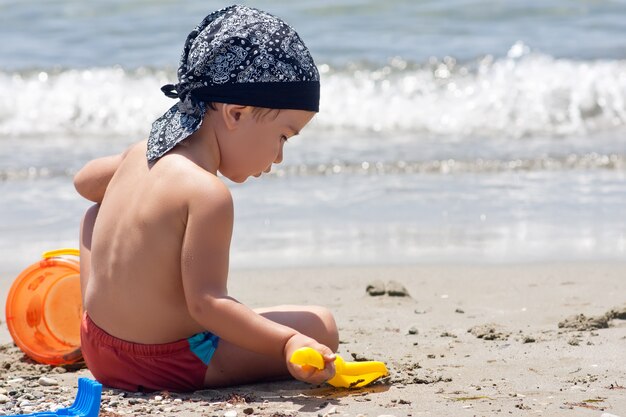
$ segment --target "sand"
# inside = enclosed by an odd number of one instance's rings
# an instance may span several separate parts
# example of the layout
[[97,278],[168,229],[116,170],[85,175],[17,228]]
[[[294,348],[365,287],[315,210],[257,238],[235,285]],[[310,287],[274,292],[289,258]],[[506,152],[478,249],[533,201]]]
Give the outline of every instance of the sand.
[[[253,307],[284,303],[322,304],[334,310],[342,339],[339,352],[346,360],[365,359],[386,361],[392,375],[369,387],[351,391],[290,381],[260,384],[185,394],[166,393],[135,394],[104,388],[101,416],[134,415],[220,416],[333,416],[493,416],[497,415],[600,416],[606,413],[626,417],[626,263],[569,263],[563,264],[416,266],[405,267],[321,268],[233,271],[230,283],[230,294]],[[91,376],[86,369],[68,369],[34,364],[9,342],[0,347],[0,414],[36,411],[70,404],[74,398],[78,376]],[[0,341],[10,341],[4,321],[0,327]],[[374,296],[367,293],[368,286],[376,289]]]

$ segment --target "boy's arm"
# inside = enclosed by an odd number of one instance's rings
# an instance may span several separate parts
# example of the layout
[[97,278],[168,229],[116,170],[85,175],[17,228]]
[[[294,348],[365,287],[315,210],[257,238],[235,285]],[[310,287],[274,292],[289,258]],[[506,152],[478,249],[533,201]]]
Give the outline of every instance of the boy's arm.
[[229,250],[233,224],[233,208],[231,195],[224,184],[216,178],[209,185],[193,187],[198,194],[190,204],[181,258],[181,263],[184,291],[190,314],[203,327],[228,341],[245,349],[277,358],[288,359],[294,350],[303,346],[310,346],[322,351],[332,361],[334,357],[330,349],[290,328],[267,319],[227,295],[227,281],[229,258]]
[[108,185],[113,176],[123,160],[129,152],[130,148],[120,154],[103,157],[89,161],[85,166],[78,171],[74,177],[74,184],[75,188],[80,195],[85,198],[96,203],[101,203]]

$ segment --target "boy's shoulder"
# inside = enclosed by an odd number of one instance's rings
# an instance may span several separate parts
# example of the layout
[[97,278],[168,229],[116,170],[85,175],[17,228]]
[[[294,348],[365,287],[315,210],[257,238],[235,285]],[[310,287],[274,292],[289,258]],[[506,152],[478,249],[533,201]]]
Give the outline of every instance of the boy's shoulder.
[[[172,189],[172,193],[184,198],[190,206],[195,205],[214,207],[217,206],[232,210],[232,196],[230,191],[224,182],[213,173],[204,169],[193,161],[183,155],[171,152],[162,158],[158,163],[153,165],[151,169],[156,171],[155,174],[159,181],[167,182]],[[144,162],[145,160],[146,142],[143,141],[140,148]]]
[[[130,146],[124,154],[126,161],[135,167],[142,166],[148,167],[148,181],[156,188],[161,189],[165,188],[171,200],[177,200],[191,206],[218,206],[232,211],[232,196],[226,184],[214,174],[204,169],[184,156],[171,152],[166,156],[162,157],[157,163],[149,164],[146,159],[146,153],[147,141],[142,141]],[[129,172],[132,176],[135,171],[132,167]]]

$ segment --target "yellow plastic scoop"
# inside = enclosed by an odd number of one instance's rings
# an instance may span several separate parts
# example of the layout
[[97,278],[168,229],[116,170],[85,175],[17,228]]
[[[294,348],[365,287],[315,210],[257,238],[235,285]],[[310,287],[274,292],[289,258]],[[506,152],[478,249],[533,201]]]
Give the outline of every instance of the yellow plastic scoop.
[[[384,363],[375,361],[359,362],[346,362],[338,355],[336,355],[335,363],[336,375],[327,382],[334,387],[353,388],[357,388],[365,386],[380,378],[388,375],[387,369]],[[295,351],[290,358],[290,362],[303,366],[311,366],[320,369],[324,369],[324,361],[322,355],[314,349],[308,347],[304,347]]]

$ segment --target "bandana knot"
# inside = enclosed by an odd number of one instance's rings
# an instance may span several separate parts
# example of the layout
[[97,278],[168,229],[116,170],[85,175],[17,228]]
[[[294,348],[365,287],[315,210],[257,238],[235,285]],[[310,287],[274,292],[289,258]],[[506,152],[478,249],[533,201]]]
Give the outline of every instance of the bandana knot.
[[180,89],[179,84],[173,85],[175,84],[168,84],[161,87],[161,90],[167,97],[172,98],[179,98],[179,93]]

